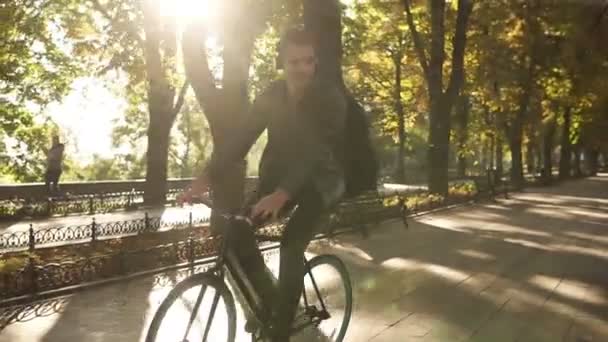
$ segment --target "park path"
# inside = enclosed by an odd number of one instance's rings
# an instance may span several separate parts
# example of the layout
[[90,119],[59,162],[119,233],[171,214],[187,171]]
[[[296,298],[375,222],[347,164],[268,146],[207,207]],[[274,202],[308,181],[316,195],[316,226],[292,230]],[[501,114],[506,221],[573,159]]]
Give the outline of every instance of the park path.
[[[345,261],[353,282],[355,306],[346,342],[459,341],[499,342],[503,341],[540,342],[566,341],[571,342],[608,341],[608,173],[594,177],[566,182],[554,187],[532,188],[493,203],[463,206],[412,219],[408,231],[398,222],[387,222],[375,228],[367,240],[356,234],[340,236],[331,242],[323,241],[312,244],[309,254],[335,253]],[[82,292],[39,305],[37,313],[23,313],[21,321],[9,325],[0,332],[0,342],[18,342],[141,341],[151,316],[174,280],[169,274],[164,283],[157,277],[141,278]],[[238,341],[250,341],[243,331],[238,331]],[[276,251],[270,256],[271,268],[276,269]],[[237,324],[240,330],[244,322],[240,317]]]

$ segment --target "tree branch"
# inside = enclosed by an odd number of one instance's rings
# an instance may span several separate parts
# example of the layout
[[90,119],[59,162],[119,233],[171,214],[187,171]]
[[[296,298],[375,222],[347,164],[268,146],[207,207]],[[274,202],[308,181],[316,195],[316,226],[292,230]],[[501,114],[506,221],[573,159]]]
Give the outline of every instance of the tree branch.
[[429,60],[429,96],[432,102],[439,100],[443,95],[443,88],[444,84],[443,79],[443,68],[445,60],[445,7],[446,5],[445,0],[429,0],[430,7],[431,31],[430,62]]
[[446,93],[450,97],[447,101],[453,101],[456,97],[464,81],[464,55],[467,38],[466,33],[468,24],[468,20],[472,11],[473,3],[469,0],[459,0],[455,34],[453,38],[453,43],[454,49],[452,55],[452,69],[449,84]]
[[418,56],[419,62],[424,72],[425,78],[429,79],[429,66],[424,47],[423,43],[417,30],[415,25],[411,11],[411,7],[410,0],[403,0],[404,8],[405,6],[407,24],[412,35],[416,52]]
[[[140,36],[137,29],[132,22],[128,22],[128,25],[126,25],[127,32],[139,45],[143,47],[144,43],[144,39]],[[115,22],[116,18],[112,17],[106,8],[101,4],[99,0],[91,0],[92,3],[95,9],[102,14],[102,16],[106,19],[111,23]]]
[[[165,77],[162,61],[162,57],[159,49],[161,45],[162,32],[161,17],[159,9],[152,6],[149,2],[145,2],[144,7],[144,19],[143,24],[146,37],[143,47],[144,49],[145,65],[147,77],[151,87],[150,91],[161,90],[163,91],[169,89],[170,87]],[[170,98],[174,98],[172,94]]]
[[189,25],[186,29],[183,35],[182,42],[184,65],[187,78],[192,86],[196,97],[199,103],[207,115],[212,114],[214,103],[218,99],[219,91],[215,84],[215,80],[209,67],[207,52],[202,42],[205,42],[206,34],[204,28],[196,25]]
[[187,79],[181,88],[177,99],[175,104],[173,108],[173,119],[176,119],[175,118],[181,109],[184,103],[186,93],[190,84]]

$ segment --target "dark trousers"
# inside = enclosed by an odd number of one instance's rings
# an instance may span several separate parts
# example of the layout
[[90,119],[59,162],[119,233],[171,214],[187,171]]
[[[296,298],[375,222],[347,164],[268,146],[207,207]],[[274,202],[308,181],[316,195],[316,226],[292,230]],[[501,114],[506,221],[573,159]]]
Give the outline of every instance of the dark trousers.
[[48,169],[45,175],[45,184],[49,194],[53,194],[58,191],[58,185],[62,170],[58,169]]
[[315,190],[305,190],[292,204],[298,206],[286,225],[281,241],[280,252],[280,262],[278,292],[273,283],[271,275],[267,273],[263,257],[258,249],[254,234],[250,229],[237,229],[238,233],[231,237],[231,246],[256,291],[272,313],[271,320],[273,328],[273,341],[289,342],[289,336],[303,288],[303,281],[305,272],[304,253],[314,234],[324,209],[321,198]]

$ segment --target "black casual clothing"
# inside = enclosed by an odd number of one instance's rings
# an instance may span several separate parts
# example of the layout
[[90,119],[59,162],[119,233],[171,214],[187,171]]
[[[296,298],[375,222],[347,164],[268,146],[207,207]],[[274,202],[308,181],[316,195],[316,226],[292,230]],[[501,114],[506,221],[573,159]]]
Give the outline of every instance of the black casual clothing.
[[278,81],[271,85],[253,104],[251,113],[242,126],[241,133],[221,155],[214,155],[207,171],[212,178],[220,177],[224,168],[243,159],[250,148],[264,130],[268,129],[268,141],[259,166],[259,182],[256,201],[280,188],[290,194],[291,200],[289,205],[297,207],[287,223],[281,242],[279,288],[278,297],[270,276],[265,270],[264,260],[258,249],[253,232],[244,229],[231,239],[234,251],[264,303],[274,308],[272,325],[276,327],[274,341],[285,342],[289,340],[289,333],[302,290],[304,271],[304,253],[312,238],[319,221],[325,210],[339,199],[345,190],[343,172],[336,157],[343,135],[346,111],[346,105],[342,93],[336,88],[315,82],[297,105],[289,104],[285,81]]

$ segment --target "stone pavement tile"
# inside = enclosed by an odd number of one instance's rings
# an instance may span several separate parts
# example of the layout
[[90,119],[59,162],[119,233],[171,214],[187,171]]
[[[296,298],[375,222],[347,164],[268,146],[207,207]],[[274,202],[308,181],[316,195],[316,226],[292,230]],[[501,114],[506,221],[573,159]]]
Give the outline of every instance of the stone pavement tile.
[[493,319],[485,325],[480,331],[475,333],[465,340],[471,342],[508,342],[515,341],[518,332],[525,323],[514,315],[506,315],[500,315],[500,319]]
[[[477,293],[496,281],[496,274],[504,273],[526,255],[510,255],[506,258],[497,260],[492,266],[493,273],[482,273],[452,278],[443,278],[439,275],[434,275],[434,281],[425,286],[420,286],[397,301],[402,311],[413,311],[417,314],[406,319],[407,323],[401,322],[380,335],[379,338],[387,340],[397,333],[387,332],[408,324],[414,325],[414,331],[420,331],[419,323],[411,323],[417,315],[426,315],[434,318],[435,325],[427,332],[429,338],[442,340],[447,334],[459,339],[464,338],[493,312],[497,310],[496,303],[477,297]],[[421,334],[414,334],[419,338]]]
[[[344,341],[353,342],[365,342],[369,341],[389,328],[385,321],[382,321],[373,316],[367,316],[363,317],[359,316],[353,316]],[[406,318],[408,314],[404,315],[394,316],[399,317],[396,321]]]
[[516,339],[517,342],[548,342],[561,341],[569,330],[571,325],[570,319],[566,316],[553,313],[543,313],[535,318],[523,331],[521,331]]
[[462,341],[469,337],[472,331],[465,329],[459,325],[451,323],[443,322],[439,322],[434,325],[429,333],[424,336],[423,341],[426,342],[451,342]]
[[497,274],[507,269],[517,262],[523,256],[510,256],[510,259],[502,259],[494,265],[495,269],[494,273],[483,273],[476,274],[468,278],[451,290],[436,295],[441,297],[437,310],[438,322],[432,329],[428,335],[429,340],[457,341],[466,339],[481,323],[485,321],[505,303],[503,302],[497,302],[478,296],[478,293],[495,282],[497,278]]
[[[605,329],[601,329],[600,327],[595,327],[595,329],[585,325],[577,323],[573,323],[572,325],[564,336],[562,342],[603,342],[608,341],[608,333],[605,333]],[[606,325],[605,321],[603,325]]]
[[576,318],[582,315],[581,309],[570,303],[564,302],[564,298],[557,294],[568,294],[569,298],[575,298],[584,299],[585,294],[589,288],[588,284],[584,284],[568,280],[562,280],[553,292],[551,297],[544,304],[539,313],[533,318],[525,329],[521,333],[517,340],[518,342],[551,341],[560,341],[566,337],[570,327],[574,325]]
[[531,291],[527,283],[518,279],[520,275],[546,267],[550,262],[551,254],[541,253],[528,263],[517,269],[511,270],[508,274],[512,279],[502,277],[489,287],[480,293],[481,296],[498,303],[504,302],[503,306],[485,322],[475,330],[469,341],[514,341],[533,320],[554,289],[560,282],[560,278],[550,278],[546,280],[548,291]]
[[62,312],[44,317],[39,317],[29,321],[9,325],[0,334],[0,342],[35,342],[40,341],[47,342],[112,341],[117,342],[138,341],[143,331],[147,329],[149,318],[156,308],[152,308],[150,299],[154,296],[152,277],[147,277],[114,285],[81,292],[69,298],[65,307]]
[[430,331],[436,319],[429,315],[416,313],[406,317],[402,320],[389,327],[373,338],[370,341],[378,342],[383,341],[390,342],[407,341],[415,339],[423,340],[421,338],[425,337]]

